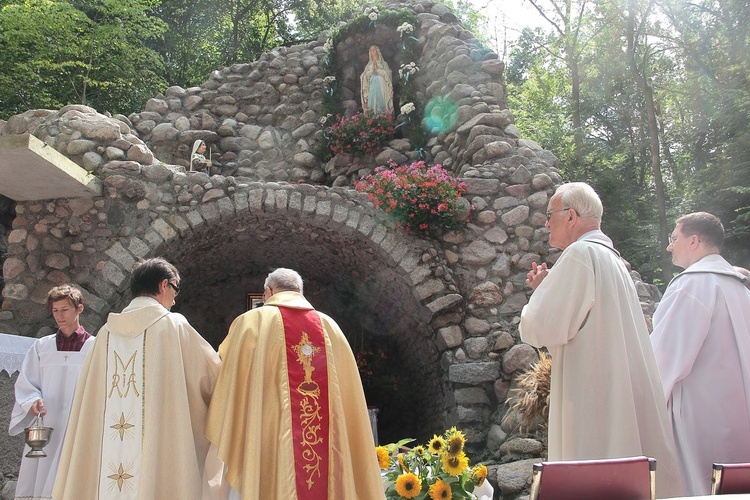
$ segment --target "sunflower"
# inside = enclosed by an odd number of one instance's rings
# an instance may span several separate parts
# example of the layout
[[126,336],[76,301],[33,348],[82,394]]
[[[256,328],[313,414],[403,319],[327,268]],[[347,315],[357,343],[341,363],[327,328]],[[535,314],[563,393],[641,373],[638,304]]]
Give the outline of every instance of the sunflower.
[[477,481],[477,486],[481,486],[485,480],[488,474],[488,468],[483,464],[478,464],[472,468],[472,478]]
[[428,445],[428,449],[431,454],[436,455],[440,453],[444,449],[445,445],[445,440],[440,436],[434,435],[430,441]]
[[463,453],[461,453],[455,456],[452,456],[447,453],[442,455],[442,463],[444,471],[447,473],[454,476],[459,476],[468,468],[469,460],[467,456]]
[[459,431],[454,427],[452,427],[449,432],[449,436],[447,438],[447,453],[453,457],[457,456],[463,452],[463,448],[465,443],[465,436],[463,432]]
[[377,446],[376,449],[377,456],[379,465],[382,470],[385,470],[389,468],[391,464],[391,458],[389,453],[387,449],[382,446]]
[[422,445],[418,445],[412,449],[412,453],[414,453],[414,455],[418,457],[422,457],[425,453],[425,449]]
[[438,479],[431,487],[430,485],[429,494],[431,500],[450,500],[452,497],[452,491],[450,485],[441,479]]
[[415,498],[421,491],[421,481],[419,477],[412,473],[406,473],[399,476],[396,481],[396,492],[403,498]]

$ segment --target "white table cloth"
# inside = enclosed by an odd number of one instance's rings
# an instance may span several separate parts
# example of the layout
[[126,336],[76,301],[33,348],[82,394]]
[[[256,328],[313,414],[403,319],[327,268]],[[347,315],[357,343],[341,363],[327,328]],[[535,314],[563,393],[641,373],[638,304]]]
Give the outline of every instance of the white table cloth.
[[0,371],[5,371],[10,377],[19,370],[23,360],[31,346],[37,339],[30,337],[25,337],[18,335],[0,333]]

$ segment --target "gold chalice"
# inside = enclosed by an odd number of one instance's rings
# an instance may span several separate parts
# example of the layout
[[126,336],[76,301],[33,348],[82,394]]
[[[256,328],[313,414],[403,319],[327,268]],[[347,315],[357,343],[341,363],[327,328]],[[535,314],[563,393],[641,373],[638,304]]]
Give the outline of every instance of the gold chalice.
[[25,442],[32,448],[25,456],[29,458],[42,458],[48,456],[42,449],[49,443],[53,429],[53,428],[44,426],[43,417],[37,416],[35,423],[36,425],[25,428]]

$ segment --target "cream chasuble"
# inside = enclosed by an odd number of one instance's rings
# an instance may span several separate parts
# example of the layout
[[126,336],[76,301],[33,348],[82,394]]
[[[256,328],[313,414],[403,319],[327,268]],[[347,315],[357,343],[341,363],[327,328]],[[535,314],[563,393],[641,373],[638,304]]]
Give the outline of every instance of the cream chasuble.
[[110,314],[107,322],[100,330],[84,365],[76,392],[53,494],[54,500],[173,500],[212,499],[204,475],[214,477],[208,470],[209,443],[204,433],[206,415],[220,365],[219,356],[181,314],[169,312],[153,298],[137,297],[120,313]]
[[262,307],[251,310],[235,319],[226,338],[219,349],[223,364],[209,411],[206,429],[207,437],[218,447],[219,457],[226,465],[226,481],[245,500],[382,500],[384,496],[364,395],[355,360],[346,338],[332,319],[314,310],[301,294],[294,292],[278,292]]

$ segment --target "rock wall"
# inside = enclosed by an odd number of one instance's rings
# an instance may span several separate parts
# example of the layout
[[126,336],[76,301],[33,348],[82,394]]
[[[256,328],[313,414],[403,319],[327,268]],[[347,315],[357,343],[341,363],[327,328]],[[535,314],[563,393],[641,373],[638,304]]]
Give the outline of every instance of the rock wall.
[[[322,162],[314,153],[322,139],[323,80],[321,70],[326,35],[307,45],[275,49],[254,62],[216,70],[204,85],[189,89],[173,87],[148,102],[144,111],[130,116],[106,116],[84,106],[68,106],[58,111],[33,110],[0,123],[0,135],[32,133],[101,178],[106,188],[101,198],[18,202],[7,242],[0,330],[38,337],[52,330],[43,303],[50,286],[71,281],[83,287],[85,299],[84,325],[94,331],[129,300],[128,276],[136,260],[161,255],[176,263],[185,283],[177,307],[215,346],[221,341],[231,320],[246,309],[246,293],[262,291],[262,281],[270,267],[291,267],[300,270],[313,305],[337,318],[346,332],[356,331],[371,339],[385,338],[398,344],[404,405],[381,409],[381,418],[394,420],[403,435],[425,438],[455,424],[465,431],[473,459],[491,459],[499,463],[543,455],[543,437],[517,437],[514,430],[500,424],[508,408],[503,404],[515,375],[536,360],[536,351],[518,340],[519,312],[529,297],[524,278],[532,261],[553,263],[558,253],[548,250],[545,208],[560,179],[554,155],[520,136],[504,100],[501,62],[455,21],[455,16],[445,6],[428,0],[388,4],[389,8],[409,8],[417,15],[420,52],[417,95],[426,102],[438,98],[455,105],[455,126],[435,131],[427,143],[428,159],[445,164],[467,184],[466,197],[474,207],[466,230],[420,236],[401,232],[363,196],[347,186],[363,169]],[[190,145],[197,137],[211,144],[214,158],[230,176],[185,172]],[[513,477],[507,466],[492,467],[491,479],[507,495],[517,495],[527,484]],[[651,290],[634,275],[645,310],[651,307]],[[343,38],[337,51],[352,51],[358,38]],[[402,142],[391,145],[408,157],[410,147]]]

